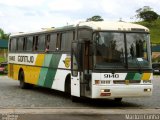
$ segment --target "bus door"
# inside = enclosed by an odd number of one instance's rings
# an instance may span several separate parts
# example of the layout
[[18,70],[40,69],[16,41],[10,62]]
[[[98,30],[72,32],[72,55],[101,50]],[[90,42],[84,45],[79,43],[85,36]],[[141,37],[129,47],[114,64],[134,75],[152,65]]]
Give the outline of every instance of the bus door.
[[71,74],[72,72],[71,77],[71,95],[73,96],[80,97],[80,78],[79,65],[80,67],[79,62],[80,58],[78,49],[78,45],[79,47],[78,43],[74,42],[72,43],[71,58]]
[[91,52],[92,53],[90,41],[85,41],[83,46],[82,48],[83,50],[82,49],[83,53],[82,54],[83,58],[82,56],[83,62],[83,78],[81,77],[82,78],[81,81],[81,95],[84,96],[88,96],[88,98],[91,94],[91,78],[92,62],[92,56]]
[[72,72],[71,81],[71,95],[79,97],[80,96],[90,96],[91,86],[91,65],[92,65],[91,61],[92,61],[90,53],[90,42],[88,41],[83,41],[85,42],[77,43],[72,43],[72,51],[71,60],[72,58],[71,65]]

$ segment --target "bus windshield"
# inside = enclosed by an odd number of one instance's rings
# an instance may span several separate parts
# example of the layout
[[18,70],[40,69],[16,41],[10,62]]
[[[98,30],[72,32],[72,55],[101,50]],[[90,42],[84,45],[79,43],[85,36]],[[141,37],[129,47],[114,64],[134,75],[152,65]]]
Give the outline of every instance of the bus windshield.
[[108,32],[95,32],[93,36],[95,46],[94,59],[94,65],[95,69],[110,69],[114,68],[118,69],[122,69],[127,67],[132,69],[139,68],[137,69],[149,68],[151,67],[148,55],[149,53],[147,52],[149,48],[147,44],[149,43],[149,34],[139,33],[128,33]]

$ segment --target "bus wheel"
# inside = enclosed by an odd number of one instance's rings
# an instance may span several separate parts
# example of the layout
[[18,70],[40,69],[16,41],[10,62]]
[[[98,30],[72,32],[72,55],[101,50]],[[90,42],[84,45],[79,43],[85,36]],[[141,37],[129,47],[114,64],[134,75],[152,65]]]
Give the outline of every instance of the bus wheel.
[[71,78],[69,74],[66,78],[65,83],[65,92],[70,95],[71,95]]
[[77,102],[81,99],[75,96],[71,96],[72,102]]
[[21,71],[19,77],[20,84],[20,88],[24,89],[28,88],[28,84],[26,82],[25,84],[24,73],[25,72]]
[[122,98],[115,98],[114,100],[117,102],[121,102],[122,100]]

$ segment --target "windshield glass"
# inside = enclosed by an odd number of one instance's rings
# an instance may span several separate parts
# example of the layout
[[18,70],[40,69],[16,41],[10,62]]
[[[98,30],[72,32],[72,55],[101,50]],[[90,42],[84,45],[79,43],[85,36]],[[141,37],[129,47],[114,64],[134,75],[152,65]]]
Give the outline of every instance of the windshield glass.
[[119,69],[126,68],[128,65],[128,68],[136,68],[141,69],[146,67],[147,68],[151,67],[150,66],[148,59],[147,50],[148,52],[147,45],[147,41],[149,40],[149,36],[148,34],[138,33],[130,33],[102,32],[95,32],[93,36],[95,46],[94,53],[94,67],[98,69],[112,69],[114,68]]
[[127,44],[127,50],[128,66],[130,68],[134,68],[136,67],[137,69],[137,65],[142,68],[142,67],[144,68],[149,67],[149,61],[148,63],[149,59],[147,53],[148,49],[147,48],[147,41],[149,40],[149,36],[148,34],[136,33],[128,33],[126,34]]
[[124,55],[125,57],[124,40],[124,34],[122,33],[105,32],[104,32],[99,32],[94,34],[94,41],[96,45],[96,50],[94,58],[94,63],[96,67],[97,68],[114,67],[123,67],[125,66],[125,62]]

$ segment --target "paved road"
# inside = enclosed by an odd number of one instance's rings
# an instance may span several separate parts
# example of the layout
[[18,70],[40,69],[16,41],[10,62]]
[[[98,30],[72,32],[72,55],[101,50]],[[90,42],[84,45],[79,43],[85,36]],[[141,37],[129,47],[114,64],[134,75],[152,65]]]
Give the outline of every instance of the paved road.
[[27,107],[25,108],[30,108],[40,107],[38,108],[44,107],[48,107],[67,108],[103,108],[107,109],[126,108],[132,108],[130,109],[136,108],[134,109],[141,108],[160,108],[160,77],[154,77],[154,88],[153,95],[152,97],[142,98],[124,98],[122,102],[123,103],[117,103],[112,100],[91,100],[85,99],[77,103],[73,103],[70,98],[69,96],[68,96],[64,93],[44,88],[37,87],[33,89],[29,90],[24,90],[19,88],[19,82],[14,80],[12,80],[5,76],[1,76],[0,79],[0,108],[12,108],[17,107],[22,108]]

